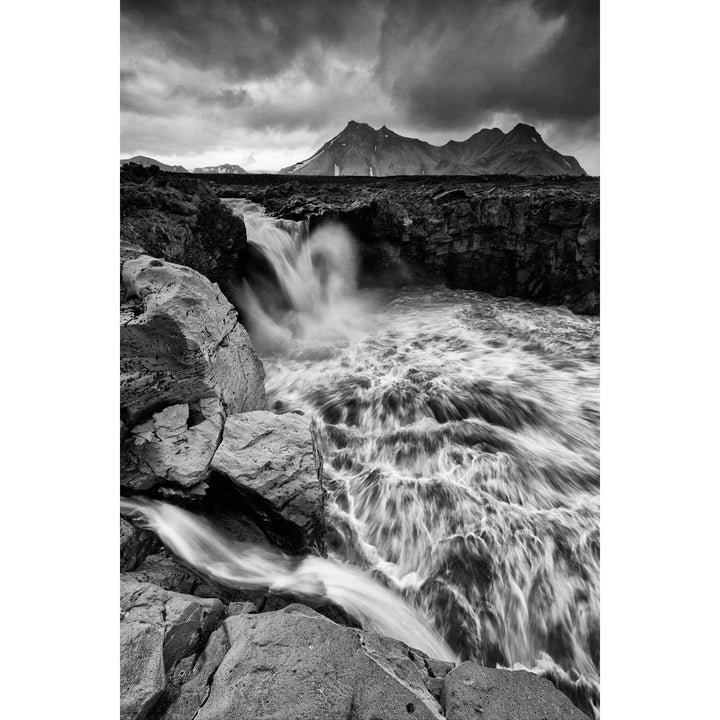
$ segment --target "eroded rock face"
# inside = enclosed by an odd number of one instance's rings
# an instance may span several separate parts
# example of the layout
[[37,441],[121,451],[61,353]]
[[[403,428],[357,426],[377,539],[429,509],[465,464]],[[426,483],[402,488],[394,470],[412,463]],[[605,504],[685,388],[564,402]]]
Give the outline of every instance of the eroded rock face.
[[292,606],[282,611],[252,615],[235,615],[224,622],[231,646],[216,672],[207,699],[197,714],[197,720],[267,720],[289,716],[297,720],[338,720],[344,718],[359,720],[395,720],[406,717],[439,720],[443,717],[441,707],[425,686],[423,670],[409,656],[407,647],[401,643],[358,630],[339,626],[307,608]]
[[197,178],[173,176],[132,167],[121,172],[120,212],[121,218],[121,243],[141,246],[148,254],[194,268],[224,289],[237,278],[247,246],[246,230],[242,218],[235,216],[218,200],[210,185]]
[[574,706],[567,697],[556,689],[549,680],[528,672],[496,669],[483,667],[471,662],[463,662],[446,676],[441,696],[447,720],[475,720],[480,717],[484,720],[538,720],[587,720],[587,716]]
[[123,446],[123,469],[121,482],[124,486],[134,489],[147,489],[159,483],[177,485],[195,492],[203,492],[206,486],[204,482],[210,471],[210,463],[220,441],[224,418],[224,410],[217,397],[209,397],[192,404],[172,405],[155,414],[148,420],[135,426]]
[[254,411],[230,416],[226,419],[222,441],[211,462],[211,468],[227,477],[241,489],[252,491],[252,498],[262,498],[261,511],[265,508],[295,526],[307,547],[323,547],[323,513],[322,460],[317,447],[312,420],[306,416],[290,413],[278,415],[267,411]]
[[121,416],[127,427],[131,428],[151,415],[171,405],[196,403],[202,399],[217,397],[228,414],[265,408],[264,371],[246,331],[239,323],[235,311],[216,285],[191,268],[166,262],[146,255],[140,255],[122,264],[122,285],[125,299],[121,306]]
[[218,599],[206,599],[170,592],[151,584],[138,582],[130,578],[123,578],[121,585],[121,672],[120,679],[122,720],[141,720],[148,716],[166,689],[166,672],[198,648],[217,625],[224,611],[224,605]]
[[246,197],[265,206],[273,215],[296,220],[309,218],[311,228],[327,220],[344,222],[358,240],[362,263],[361,278],[367,284],[444,283],[452,287],[484,291],[499,296],[513,296],[548,304],[565,304],[574,312],[599,314],[599,223],[599,183],[597,179],[554,179],[484,178],[472,181],[443,178],[382,178],[377,180],[297,178],[291,182],[279,177],[265,179],[238,178],[218,184],[217,192],[224,197]]
[[153,534],[145,530],[138,528],[132,523],[121,516],[120,519],[120,570],[123,572],[134,570],[158,545],[158,541]]

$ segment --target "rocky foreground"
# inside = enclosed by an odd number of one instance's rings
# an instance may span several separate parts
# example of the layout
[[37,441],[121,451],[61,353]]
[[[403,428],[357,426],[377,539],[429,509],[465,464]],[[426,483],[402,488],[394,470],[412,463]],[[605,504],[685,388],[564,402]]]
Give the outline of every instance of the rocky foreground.
[[[263,365],[224,290],[244,271],[248,250],[244,224],[221,203],[213,186],[196,178],[130,170],[121,176],[121,492],[126,495],[145,494],[172,500],[211,520],[232,539],[278,547],[290,555],[325,554],[323,467],[312,418],[297,414],[275,414],[266,409]],[[155,537],[128,518],[121,518],[121,718],[125,720],[160,719],[393,719],[406,717],[462,719],[584,718],[551,683],[532,674],[438,661],[400,642],[366,631],[337,607],[327,605],[310,608],[268,591],[244,592],[222,586],[180,563]],[[328,192],[310,209],[313,217],[385,207],[389,197],[360,196],[358,207],[342,209],[341,196]],[[255,194],[287,214],[309,208],[305,197],[282,198],[283,187],[255,188]],[[451,203],[474,204],[470,197],[438,199],[416,188],[415,199],[437,209],[442,218],[458,217]],[[564,217],[579,222],[577,233],[590,226],[576,205]],[[380,219],[399,218],[396,203],[386,215],[368,215],[376,233]],[[464,187],[440,192],[471,192]]]

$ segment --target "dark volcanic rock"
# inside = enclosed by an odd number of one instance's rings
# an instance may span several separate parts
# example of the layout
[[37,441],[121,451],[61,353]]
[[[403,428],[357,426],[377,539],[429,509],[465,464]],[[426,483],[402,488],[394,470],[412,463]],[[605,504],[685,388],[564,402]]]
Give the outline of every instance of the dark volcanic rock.
[[242,266],[242,259],[247,251],[247,238],[243,219],[234,215],[217,197],[210,186],[198,178],[170,175],[134,169],[121,173],[120,211],[122,244],[139,246],[151,255],[195,269],[226,290],[236,281]]
[[219,186],[219,195],[245,197],[264,205],[273,214],[291,219],[310,218],[311,229],[328,220],[344,222],[358,240],[361,259],[361,281],[367,285],[380,284],[443,283],[453,287],[484,291],[497,296],[513,296],[547,304],[564,304],[577,313],[599,314],[600,238],[599,181],[584,178],[535,180],[490,177],[474,181],[464,178],[392,178],[381,182],[365,179],[297,178],[293,186],[264,178],[248,176]]

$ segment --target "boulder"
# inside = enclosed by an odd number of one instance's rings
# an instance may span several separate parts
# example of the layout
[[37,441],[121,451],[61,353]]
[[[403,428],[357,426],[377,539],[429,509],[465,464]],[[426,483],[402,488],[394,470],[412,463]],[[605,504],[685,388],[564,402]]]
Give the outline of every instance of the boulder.
[[122,285],[125,300],[121,305],[121,418],[130,429],[151,415],[171,405],[196,403],[204,398],[218,397],[225,412],[234,413],[265,408],[264,369],[255,352],[248,334],[238,321],[236,312],[215,284],[194,270],[145,255],[140,255],[122,264]]
[[513,671],[483,667],[469,661],[460,664],[447,675],[441,697],[447,720],[575,720],[587,720],[587,716],[574,706],[566,696],[554,687],[550,681],[527,671]]
[[197,650],[217,625],[224,611],[224,605],[217,599],[204,599],[167,591],[150,583],[143,583],[124,577],[121,582],[121,667],[120,680],[122,720],[141,720],[147,716],[161,697],[166,687],[166,672],[174,667],[177,663]]
[[192,405],[186,404],[171,405],[156,413],[148,420],[135,426],[123,446],[121,484],[132,489],[147,489],[159,483],[174,484],[200,492],[204,491],[204,482],[210,471],[210,462],[220,441],[223,427],[224,411],[219,399],[215,396],[201,399]]
[[166,679],[163,658],[163,629],[159,624],[142,622],[121,623],[120,636],[120,720],[144,720],[164,691]]
[[221,626],[212,633],[204,649],[195,655],[184,659],[168,673],[166,690],[156,710],[156,717],[160,717],[164,720],[192,720],[207,698],[216,670],[229,648],[226,630]]
[[340,626],[310,610],[294,605],[282,611],[230,617],[225,623],[231,645],[215,673],[208,697],[196,716],[196,720],[266,720],[291,717],[295,720],[396,720],[407,717],[428,720],[439,720],[443,717],[441,707],[425,686],[421,661],[411,659],[412,652],[402,643],[359,630]]
[[227,477],[242,490],[251,492],[250,499],[258,503],[261,511],[276,515],[297,529],[300,541],[308,547],[324,547],[324,492],[322,482],[322,459],[317,447],[313,422],[306,416],[290,413],[280,415],[265,411],[254,411],[230,416],[226,419],[222,441],[211,462],[211,468]]
[[163,629],[163,656],[166,669],[171,667],[179,660],[192,653],[217,625],[224,611],[224,604],[217,598],[203,598],[165,590],[158,586],[123,576],[121,580],[121,624],[136,622],[155,625]]

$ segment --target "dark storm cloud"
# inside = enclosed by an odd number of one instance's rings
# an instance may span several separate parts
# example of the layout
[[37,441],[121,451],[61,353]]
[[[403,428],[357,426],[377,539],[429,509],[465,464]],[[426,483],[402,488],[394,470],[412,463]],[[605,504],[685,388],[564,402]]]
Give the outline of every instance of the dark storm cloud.
[[516,112],[531,121],[542,119],[584,121],[599,111],[599,47],[598,4],[592,0],[526,2],[455,0],[429,5],[403,0],[390,3],[383,23],[378,71],[384,85],[406,113],[424,127],[442,129],[465,127],[495,112]]
[[204,69],[220,68],[229,78],[239,79],[271,77],[295,61],[302,50],[317,43],[329,50],[368,52],[366,34],[375,32],[372,20],[384,7],[382,0],[362,0],[351,2],[308,0],[293,2],[286,0],[122,0],[121,13],[139,33],[154,35],[172,54]]
[[[541,126],[566,154],[581,146],[597,158],[599,115],[599,0],[333,0],[121,0],[123,71],[121,106],[124,114],[167,119],[157,126],[167,144],[176,132],[179,152],[203,152],[211,141],[225,147],[235,142],[243,127],[250,133],[278,134],[300,133],[307,143],[328,139],[351,119],[382,125],[437,142],[463,138],[485,125],[522,121]],[[151,137],[151,130],[131,120],[124,123],[124,142],[129,152],[138,151],[136,139]],[[221,140],[231,127],[234,138]],[[285,164],[302,159],[290,156]]]
[[197,103],[201,105],[206,105],[215,106],[227,109],[235,109],[245,104],[250,98],[249,93],[243,89],[221,89],[214,92],[202,95],[197,98]]

